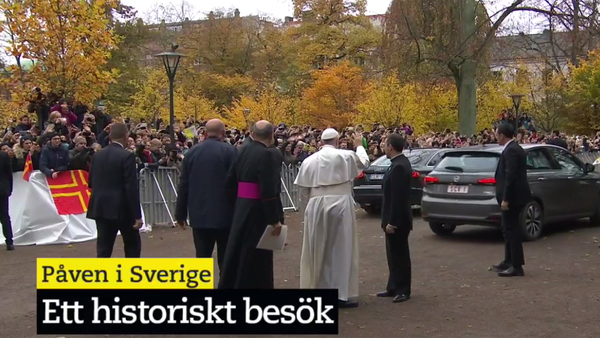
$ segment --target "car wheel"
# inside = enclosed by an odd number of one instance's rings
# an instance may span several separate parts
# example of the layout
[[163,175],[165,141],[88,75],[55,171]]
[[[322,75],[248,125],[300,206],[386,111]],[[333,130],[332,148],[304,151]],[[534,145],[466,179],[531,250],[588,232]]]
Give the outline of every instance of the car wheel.
[[455,230],[457,225],[438,222],[429,222],[429,225],[432,231],[436,234],[440,236],[448,236],[452,234]]
[[370,215],[379,216],[381,213],[381,209],[378,207],[370,206],[367,206],[363,207],[363,211],[364,209],[366,213]]
[[521,227],[523,235],[523,239],[526,241],[534,241],[540,238],[543,230],[543,211],[540,205],[537,202],[533,201],[526,205],[526,206],[522,212],[520,219],[521,221]]

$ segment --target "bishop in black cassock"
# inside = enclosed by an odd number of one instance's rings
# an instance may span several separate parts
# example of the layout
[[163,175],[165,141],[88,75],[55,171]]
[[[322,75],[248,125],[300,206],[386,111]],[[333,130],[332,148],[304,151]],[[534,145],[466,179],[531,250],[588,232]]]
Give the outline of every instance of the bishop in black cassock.
[[274,289],[273,270],[273,252],[269,250],[257,249],[258,243],[267,226],[272,225],[276,226],[276,231],[281,229],[280,218],[282,213],[279,193],[277,191],[276,183],[279,179],[279,173],[280,167],[275,166],[272,152],[268,148],[273,142],[273,126],[264,120],[256,123],[253,129],[253,140],[241,148],[236,159],[229,172],[226,184],[226,188],[235,204],[235,208],[231,230],[219,283],[218,289]]

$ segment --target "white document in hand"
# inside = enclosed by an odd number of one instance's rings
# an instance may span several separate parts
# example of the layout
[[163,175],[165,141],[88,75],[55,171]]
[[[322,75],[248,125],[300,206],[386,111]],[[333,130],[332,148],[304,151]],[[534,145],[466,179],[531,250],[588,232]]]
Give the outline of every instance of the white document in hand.
[[265,230],[257,246],[257,249],[274,250],[283,250],[286,242],[287,236],[287,231],[288,229],[286,225],[282,225],[282,229],[278,237],[271,234],[274,229],[274,226],[268,225]]

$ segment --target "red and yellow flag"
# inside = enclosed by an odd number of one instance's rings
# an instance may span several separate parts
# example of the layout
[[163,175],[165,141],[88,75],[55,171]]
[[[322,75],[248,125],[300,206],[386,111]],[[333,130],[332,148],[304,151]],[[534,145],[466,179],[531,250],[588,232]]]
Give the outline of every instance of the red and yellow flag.
[[29,181],[31,173],[33,170],[33,166],[32,162],[31,155],[32,154],[28,153],[25,164],[23,175],[23,179],[27,181]]
[[87,213],[89,200],[91,192],[88,186],[88,172],[81,170],[74,170],[60,173],[56,179],[50,178],[46,179],[59,215],[79,214]]

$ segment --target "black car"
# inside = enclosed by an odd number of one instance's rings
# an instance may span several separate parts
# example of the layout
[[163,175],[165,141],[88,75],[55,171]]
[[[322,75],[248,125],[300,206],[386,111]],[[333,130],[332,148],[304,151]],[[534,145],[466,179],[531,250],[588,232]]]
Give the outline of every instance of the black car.
[[[382,188],[383,176],[389,167],[391,162],[385,155],[376,160],[354,180],[353,189],[355,202],[359,204],[368,214],[379,214],[381,209],[383,194]],[[416,148],[418,149],[405,150],[403,153],[409,160],[413,169],[413,184],[411,194],[411,204],[418,207],[421,203],[423,180],[426,175],[430,173],[443,156],[441,155],[450,149],[430,148]]]

